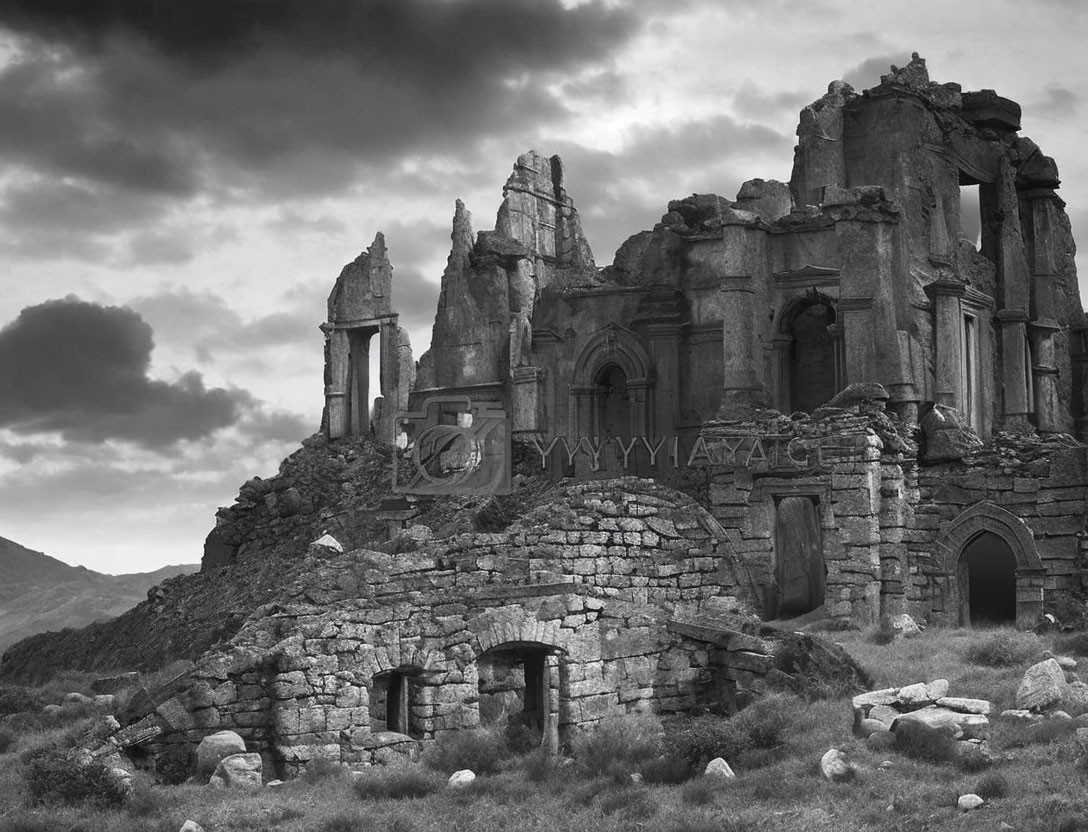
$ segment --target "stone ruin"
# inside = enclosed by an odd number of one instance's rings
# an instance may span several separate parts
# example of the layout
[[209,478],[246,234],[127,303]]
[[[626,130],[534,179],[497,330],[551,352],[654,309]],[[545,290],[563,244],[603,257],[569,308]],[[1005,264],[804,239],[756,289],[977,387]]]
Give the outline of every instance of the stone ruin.
[[[323,433],[302,455],[372,437],[418,467],[395,493],[357,493],[352,482],[288,482],[286,476],[248,483],[208,540],[204,572],[258,556],[271,537],[332,534],[309,549],[290,586],[185,674],[144,699],[120,742],[162,750],[229,728],[288,775],[321,757],[357,766],[394,759],[447,732],[489,723],[522,732],[545,748],[558,748],[578,729],[635,710],[676,713],[740,703],[783,676],[783,643],[795,657],[829,650],[789,632],[818,617],[869,625],[906,614],[934,625],[1005,621],[1031,627],[1045,611],[1062,617],[1084,598],[1088,500],[1087,326],[1077,287],[1073,243],[1054,162],[1020,131],[1020,107],[995,93],[933,83],[918,56],[861,94],[840,81],[801,114],[791,182],[750,180],[733,200],[703,193],[670,202],[659,224],[626,240],[609,267],[596,267],[557,157],[521,155],[505,187],[495,229],[474,234],[467,209],[458,201],[430,349],[415,366],[392,304],[395,281],[382,237],[343,270],[328,303]],[[550,501],[498,532],[465,531],[438,539],[419,521],[436,493],[504,493],[518,478],[471,479],[484,460],[503,460],[512,450],[558,483]],[[369,407],[368,345],[376,333],[381,351],[380,400]],[[398,538],[381,553],[358,545],[383,522]],[[978,194],[978,216],[967,216],[968,191]],[[980,229],[978,243],[963,234],[972,221]]]

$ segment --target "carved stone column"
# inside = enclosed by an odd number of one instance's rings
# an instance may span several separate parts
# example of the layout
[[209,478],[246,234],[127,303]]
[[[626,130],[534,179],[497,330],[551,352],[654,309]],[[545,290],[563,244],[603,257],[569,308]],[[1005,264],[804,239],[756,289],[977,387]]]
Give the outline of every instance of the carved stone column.
[[1027,382],[1028,375],[1027,336],[1028,313],[1021,309],[1001,309],[996,314],[1000,323],[1002,348],[1002,377],[1004,393],[1004,401],[1002,429],[1013,432],[1031,431],[1029,417],[1030,410]]
[[755,407],[765,405],[765,392],[756,372],[756,322],[754,304],[754,291],[751,275],[722,277],[720,288],[723,298],[723,392],[718,416],[725,419],[744,418]]
[[962,388],[964,357],[963,315],[961,301],[966,292],[966,284],[960,281],[940,279],[926,287],[934,302],[935,332],[935,372],[934,399],[935,403],[962,409],[964,402],[964,392]]
[[346,331],[333,329],[329,324],[320,326],[328,342],[329,382],[325,390],[329,437],[334,439],[350,434],[348,421],[349,413],[347,396],[350,386],[349,374],[350,360],[350,349]]
[[657,435],[664,436],[673,435],[679,419],[680,387],[680,348],[683,335],[683,325],[672,323],[663,323],[648,325],[648,331],[656,372],[657,383],[655,424]]

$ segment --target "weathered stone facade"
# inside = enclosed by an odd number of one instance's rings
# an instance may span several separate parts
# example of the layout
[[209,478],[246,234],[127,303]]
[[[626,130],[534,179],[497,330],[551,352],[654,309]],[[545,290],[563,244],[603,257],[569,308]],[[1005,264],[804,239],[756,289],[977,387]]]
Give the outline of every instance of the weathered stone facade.
[[[435,442],[432,471],[466,470],[503,445],[470,442],[474,414],[509,426],[499,433],[561,484],[547,502],[498,532],[434,533],[418,521],[421,502],[376,492],[355,495],[355,480],[331,463],[301,488],[289,476],[248,484],[209,544],[205,570],[255,556],[271,538],[332,532],[347,551],[311,545],[291,587],[252,615],[229,643],[203,657],[192,672],[154,697],[129,731],[163,746],[233,729],[288,774],[320,756],[358,765],[387,761],[449,731],[491,723],[555,749],[577,728],[638,709],[669,713],[727,705],[761,691],[792,636],[757,620],[831,617],[866,625],[904,613],[935,624],[1011,620],[1024,626],[1083,601],[1088,543],[1088,422],[1085,411],[1086,327],[1055,164],[1019,131],[1019,106],[994,94],[932,83],[917,58],[860,95],[839,81],[802,113],[791,183],[749,180],[734,201],[702,194],[671,202],[660,223],[624,242],[610,267],[596,268],[556,157],[522,155],[507,183],[495,230],[473,235],[469,213],[458,203],[430,350],[415,369],[391,304],[392,271],[381,236],[336,281],[327,324],[325,450],[371,432],[366,371],[368,338],[380,332],[383,396],[372,431],[380,442],[411,441],[400,412],[427,413],[428,402],[447,402],[434,423],[455,440]],[[978,186],[980,246],[962,236],[961,189]],[[380,552],[369,550],[382,523],[401,533]],[[827,650],[811,641],[793,657]]]
[[[1081,591],[1086,504],[1088,331],[1076,280],[1073,243],[1054,162],[1020,131],[1020,107],[992,91],[962,92],[959,85],[933,83],[918,56],[861,94],[839,81],[801,114],[791,182],[750,180],[732,201],[707,193],[672,201],[658,225],[625,241],[611,266],[596,268],[558,162],[533,152],[517,159],[494,230],[472,235],[468,213],[459,203],[432,341],[409,399],[412,412],[441,397],[489,403],[508,415],[512,435],[536,443],[543,466],[558,476],[704,477],[708,506],[756,577],[758,608],[769,618],[817,610],[866,622],[905,610],[922,617],[966,623],[972,618],[971,584],[975,583],[976,617],[1033,622],[1045,604],[1064,604]],[[792,451],[821,436],[802,465]],[[978,216],[969,215],[970,192],[977,194]]]

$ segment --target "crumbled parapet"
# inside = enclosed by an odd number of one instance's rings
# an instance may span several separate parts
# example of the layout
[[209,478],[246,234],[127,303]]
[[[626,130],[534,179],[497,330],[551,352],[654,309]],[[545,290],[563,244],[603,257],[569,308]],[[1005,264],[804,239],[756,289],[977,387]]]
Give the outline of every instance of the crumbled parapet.
[[961,459],[984,445],[957,409],[946,405],[935,404],[930,411],[922,416],[920,425],[924,438],[923,458],[928,461],[950,460]]

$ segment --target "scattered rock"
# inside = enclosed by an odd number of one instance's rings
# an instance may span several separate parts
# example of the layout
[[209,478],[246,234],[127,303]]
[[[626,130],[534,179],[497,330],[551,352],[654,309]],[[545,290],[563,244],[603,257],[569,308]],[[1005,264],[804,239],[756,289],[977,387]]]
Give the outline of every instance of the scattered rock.
[[111,766],[108,770],[108,776],[117,786],[127,794],[131,794],[134,788],[133,774],[124,768],[117,766]]
[[337,539],[330,534],[326,533],[309,545],[312,547],[316,547],[334,550],[337,552],[343,552],[343,546]]
[[455,789],[467,787],[476,779],[475,773],[468,769],[463,769],[455,772],[450,776],[447,782],[447,788]]
[[238,753],[226,757],[219,761],[209,782],[210,786],[225,788],[252,789],[259,789],[262,784],[262,761],[260,755],[256,753]]
[[938,698],[934,701],[937,706],[964,713],[971,713],[987,716],[991,713],[992,707],[992,703],[987,700],[943,696]]
[[116,712],[117,708],[117,696],[110,694],[101,694],[93,696],[93,702],[95,706],[112,713]]
[[888,750],[895,746],[896,740],[896,735],[889,730],[885,729],[873,733],[868,736],[866,740],[866,746],[871,750],[875,751]]
[[980,808],[985,802],[981,797],[973,793],[969,793],[959,797],[957,804],[958,808],[963,811],[970,811]]
[[916,622],[910,615],[903,613],[894,617],[891,621],[891,626],[897,638],[910,637],[920,635],[923,631],[923,627]]
[[1072,716],[1067,712],[1063,710],[1056,710],[1050,714],[1050,719],[1067,720],[1071,720]]
[[1040,714],[1024,709],[1006,709],[999,714],[1003,718],[1013,720],[1020,720],[1033,723],[1041,721],[1044,717]]
[[927,685],[924,683],[911,684],[900,689],[897,699],[897,704],[910,706],[927,704],[931,701],[927,692]]
[[1066,695],[1068,688],[1064,672],[1058,662],[1050,657],[1034,665],[1025,672],[1016,693],[1016,703],[1017,709],[1036,711],[1041,711],[1060,702]]
[[63,707],[58,704],[48,704],[42,707],[42,714],[49,717],[55,717],[63,712]]
[[1088,707],[1088,684],[1080,681],[1075,681],[1068,684],[1065,696],[1063,700],[1063,705],[1080,709]]
[[934,702],[947,696],[950,685],[949,680],[941,678],[931,681],[926,686],[926,694],[928,699]]
[[203,828],[199,824],[192,820],[186,820],[178,831],[181,832],[204,832]]
[[62,701],[67,704],[84,704],[92,701],[89,697],[81,693],[75,692],[70,692],[63,696]]
[[853,764],[847,761],[842,751],[832,748],[823,755],[820,761],[820,771],[825,778],[833,782],[842,782],[855,778],[858,771]]
[[900,726],[909,724],[920,725],[932,730],[944,732],[953,739],[985,738],[989,731],[989,721],[987,717],[980,714],[963,713],[935,706],[928,706],[918,710],[902,714],[896,719],[892,726],[892,731],[898,731]]
[[239,754],[244,754],[246,750],[245,743],[241,736],[232,731],[227,730],[212,734],[201,740],[196,750],[196,771],[198,775],[207,775],[215,770],[221,760],[227,757]]
[[889,727],[887,724],[879,720],[870,718],[865,718],[860,721],[856,733],[859,738],[867,738],[875,733],[887,732]]
[[643,775],[639,772],[633,772],[630,776],[630,781],[634,784],[638,785],[643,783]]
[[91,691],[96,694],[115,694],[127,688],[133,687],[137,685],[139,681],[139,674],[134,671],[108,677],[104,677],[96,679],[91,683]]
[[716,757],[708,763],[704,772],[705,776],[711,776],[729,779],[735,778],[735,774],[727,762],[722,757]]

